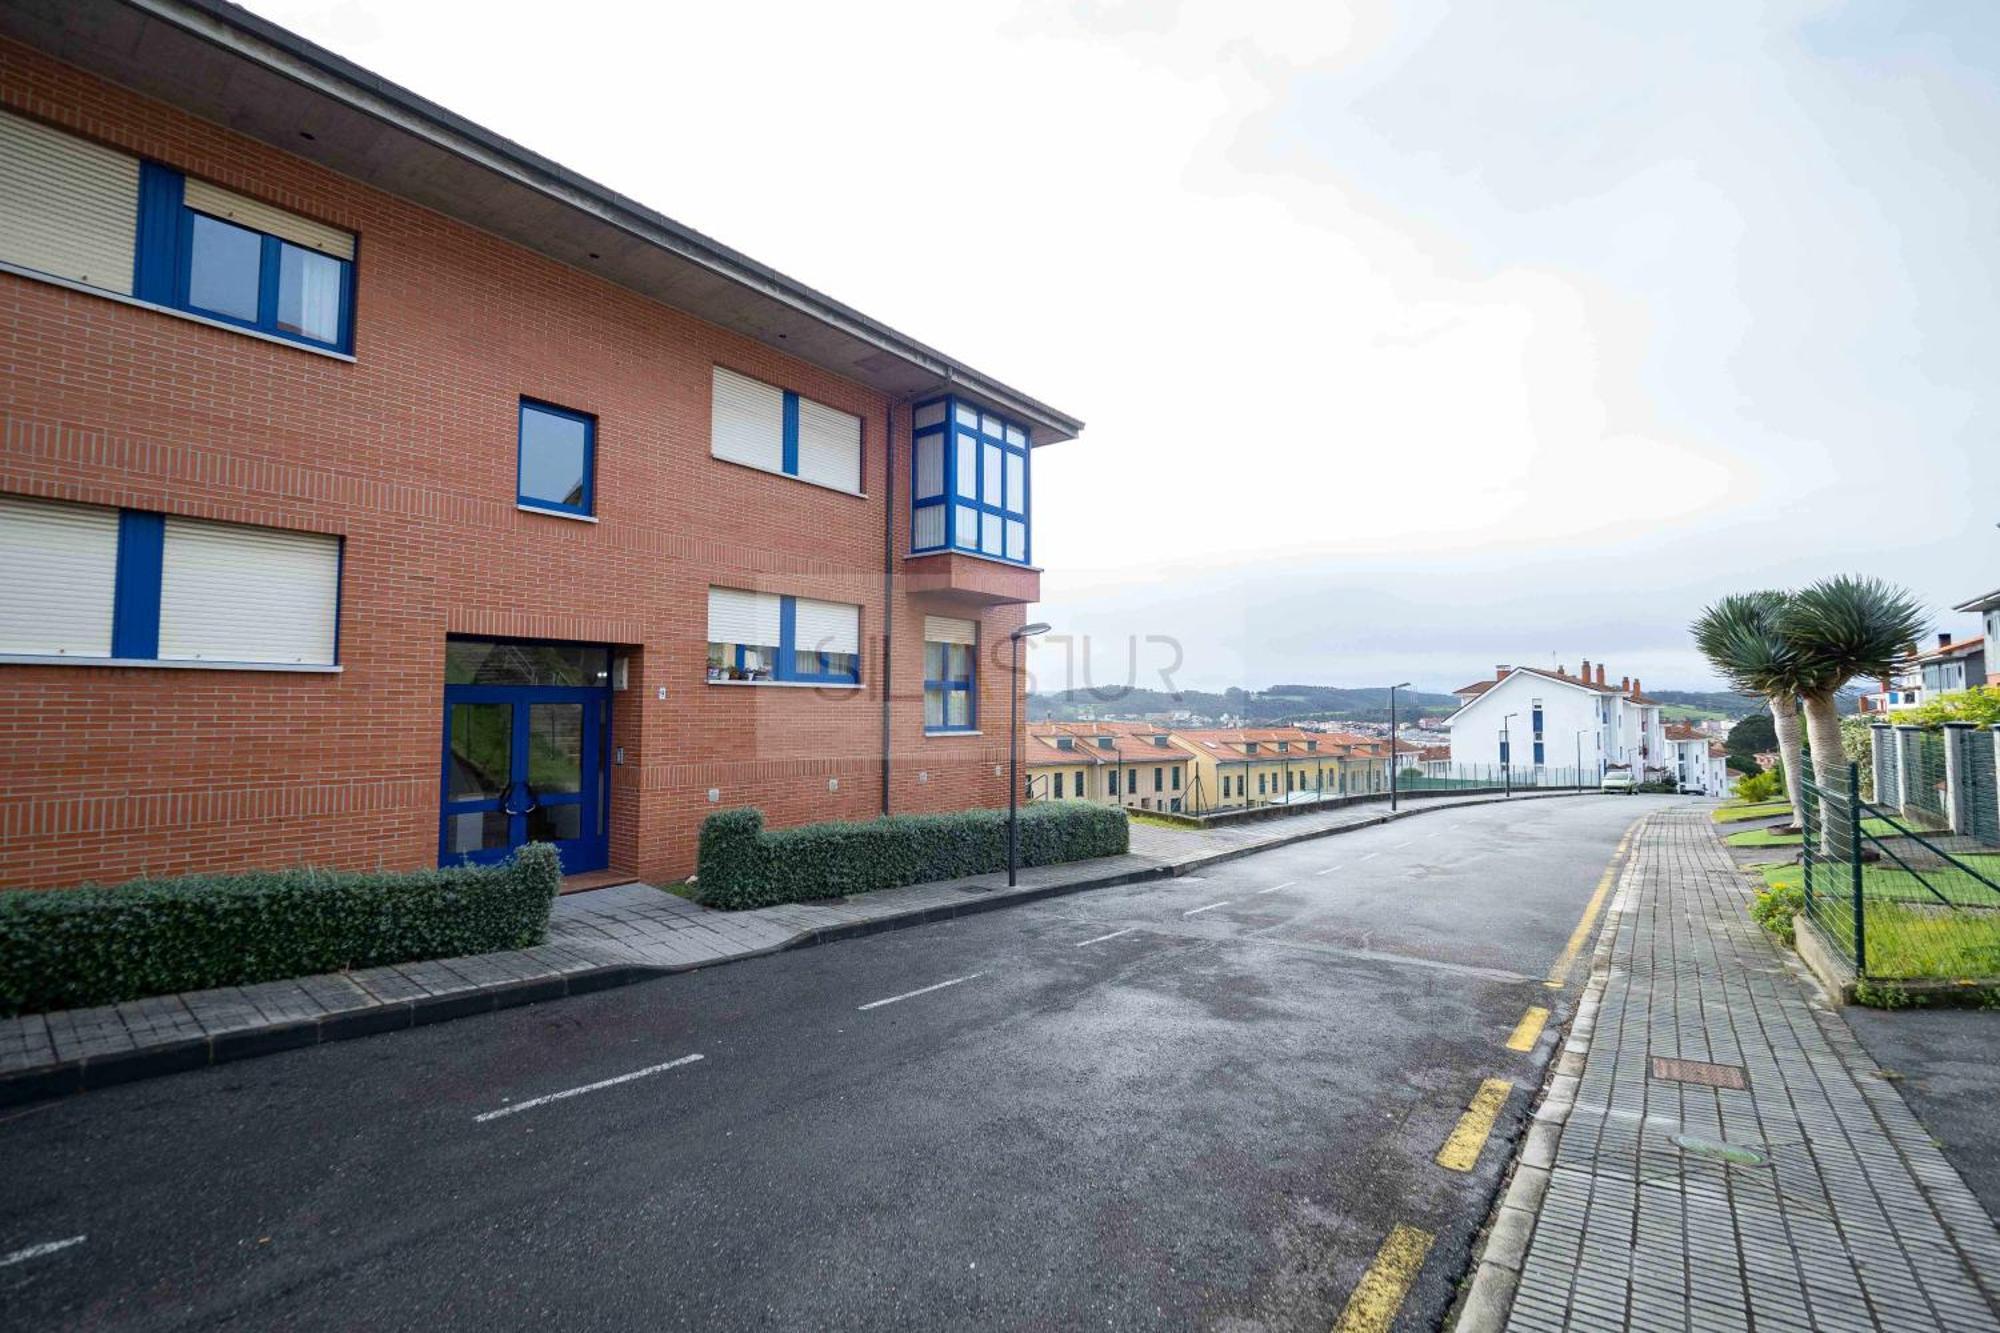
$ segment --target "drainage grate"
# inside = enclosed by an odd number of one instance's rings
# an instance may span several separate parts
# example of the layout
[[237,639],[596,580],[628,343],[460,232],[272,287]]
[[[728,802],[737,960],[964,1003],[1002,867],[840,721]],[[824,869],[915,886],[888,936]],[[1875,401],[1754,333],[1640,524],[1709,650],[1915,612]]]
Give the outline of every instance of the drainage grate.
[[1696,1084],[1710,1087],[1743,1090],[1748,1089],[1743,1067],[1661,1057],[1654,1057],[1652,1061],[1652,1075],[1655,1079]]

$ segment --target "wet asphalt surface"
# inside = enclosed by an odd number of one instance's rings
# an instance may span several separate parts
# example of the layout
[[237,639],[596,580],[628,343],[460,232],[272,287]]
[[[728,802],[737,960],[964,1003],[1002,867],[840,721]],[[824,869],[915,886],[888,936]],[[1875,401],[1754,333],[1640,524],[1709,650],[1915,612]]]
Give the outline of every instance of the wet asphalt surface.
[[[81,1235],[80,1244],[0,1266],[0,1329],[913,1328],[1328,1328],[1395,1223],[1437,1235],[1396,1327],[1433,1328],[1444,1316],[1554,1046],[1556,1025],[1525,1055],[1502,1044],[1531,1003],[1567,1017],[1587,970],[1588,949],[1561,992],[1543,986],[1627,826],[1661,799],[1592,796],[1455,810],[1257,855],[1193,878],[1103,891],[781,955],[576,999],[264,1058],[31,1106],[0,1117],[0,1255]],[[1510,1077],[1517,1086],[1473,1173],[1446,1172],[1432,1160],[1483,1078]],[[482,1122],[475,1116],[698,1053],[700,1061]]]

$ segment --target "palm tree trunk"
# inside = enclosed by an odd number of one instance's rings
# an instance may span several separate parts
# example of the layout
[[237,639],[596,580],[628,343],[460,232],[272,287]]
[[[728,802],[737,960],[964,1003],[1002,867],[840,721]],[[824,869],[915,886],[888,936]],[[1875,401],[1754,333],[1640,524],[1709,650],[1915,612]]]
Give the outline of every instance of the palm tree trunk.
[[1798,700],[1795,696],[1777,695],[1769,699],[1783,777],[1792,811],[1793,828],[1801,831],[1805,825],[1801,778],[1802,750]]
[[[1847,779],[1847,763],[1841,737],[1837,707],[1834,696],[1828,693],[1821,695],[1808,694],[1803,697],[1806,729],[1814,768],[1815,785],[1822,794],[1821,804],[1822,850],[1829,859],[1841,859],[1844,849],[1838,839],[1852,835],[1847,823],[1858,818],[1858,793],[1850,791]],[[1837,808],[1843,802],[1844,811]]]

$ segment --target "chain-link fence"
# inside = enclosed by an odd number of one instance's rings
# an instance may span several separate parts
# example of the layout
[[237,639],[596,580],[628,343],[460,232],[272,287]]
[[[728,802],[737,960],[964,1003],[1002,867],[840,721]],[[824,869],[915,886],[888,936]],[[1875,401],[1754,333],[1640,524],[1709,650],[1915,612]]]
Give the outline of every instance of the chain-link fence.
[[[1805,914],[1826,941],[1852,963],[1858,976],[1875,979],[2000,977],[2000,854],[1970,850],[1981,845],[1972,838],[1932,829],[1904,814],[1912,806],[1906,784],[1903,810],[1858,799],[1858,770],[1850,764],[1822,784],[1807,773],[1802,784],[1805,821],[1801,851]],[[1905,746],[1902,757],[1908,762],[1919,747]],[[1917,806],[1929,818],[1930,807]]]

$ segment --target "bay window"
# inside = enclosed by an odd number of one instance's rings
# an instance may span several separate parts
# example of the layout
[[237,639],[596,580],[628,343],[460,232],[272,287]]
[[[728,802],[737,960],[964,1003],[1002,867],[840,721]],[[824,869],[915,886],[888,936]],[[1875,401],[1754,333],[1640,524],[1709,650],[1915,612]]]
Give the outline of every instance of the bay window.
[[913,416],[912,552],[957,550],[1024,565],[1032,558],[1029,524],[1029,437],[1025,427],[953,396],[916,404]]

